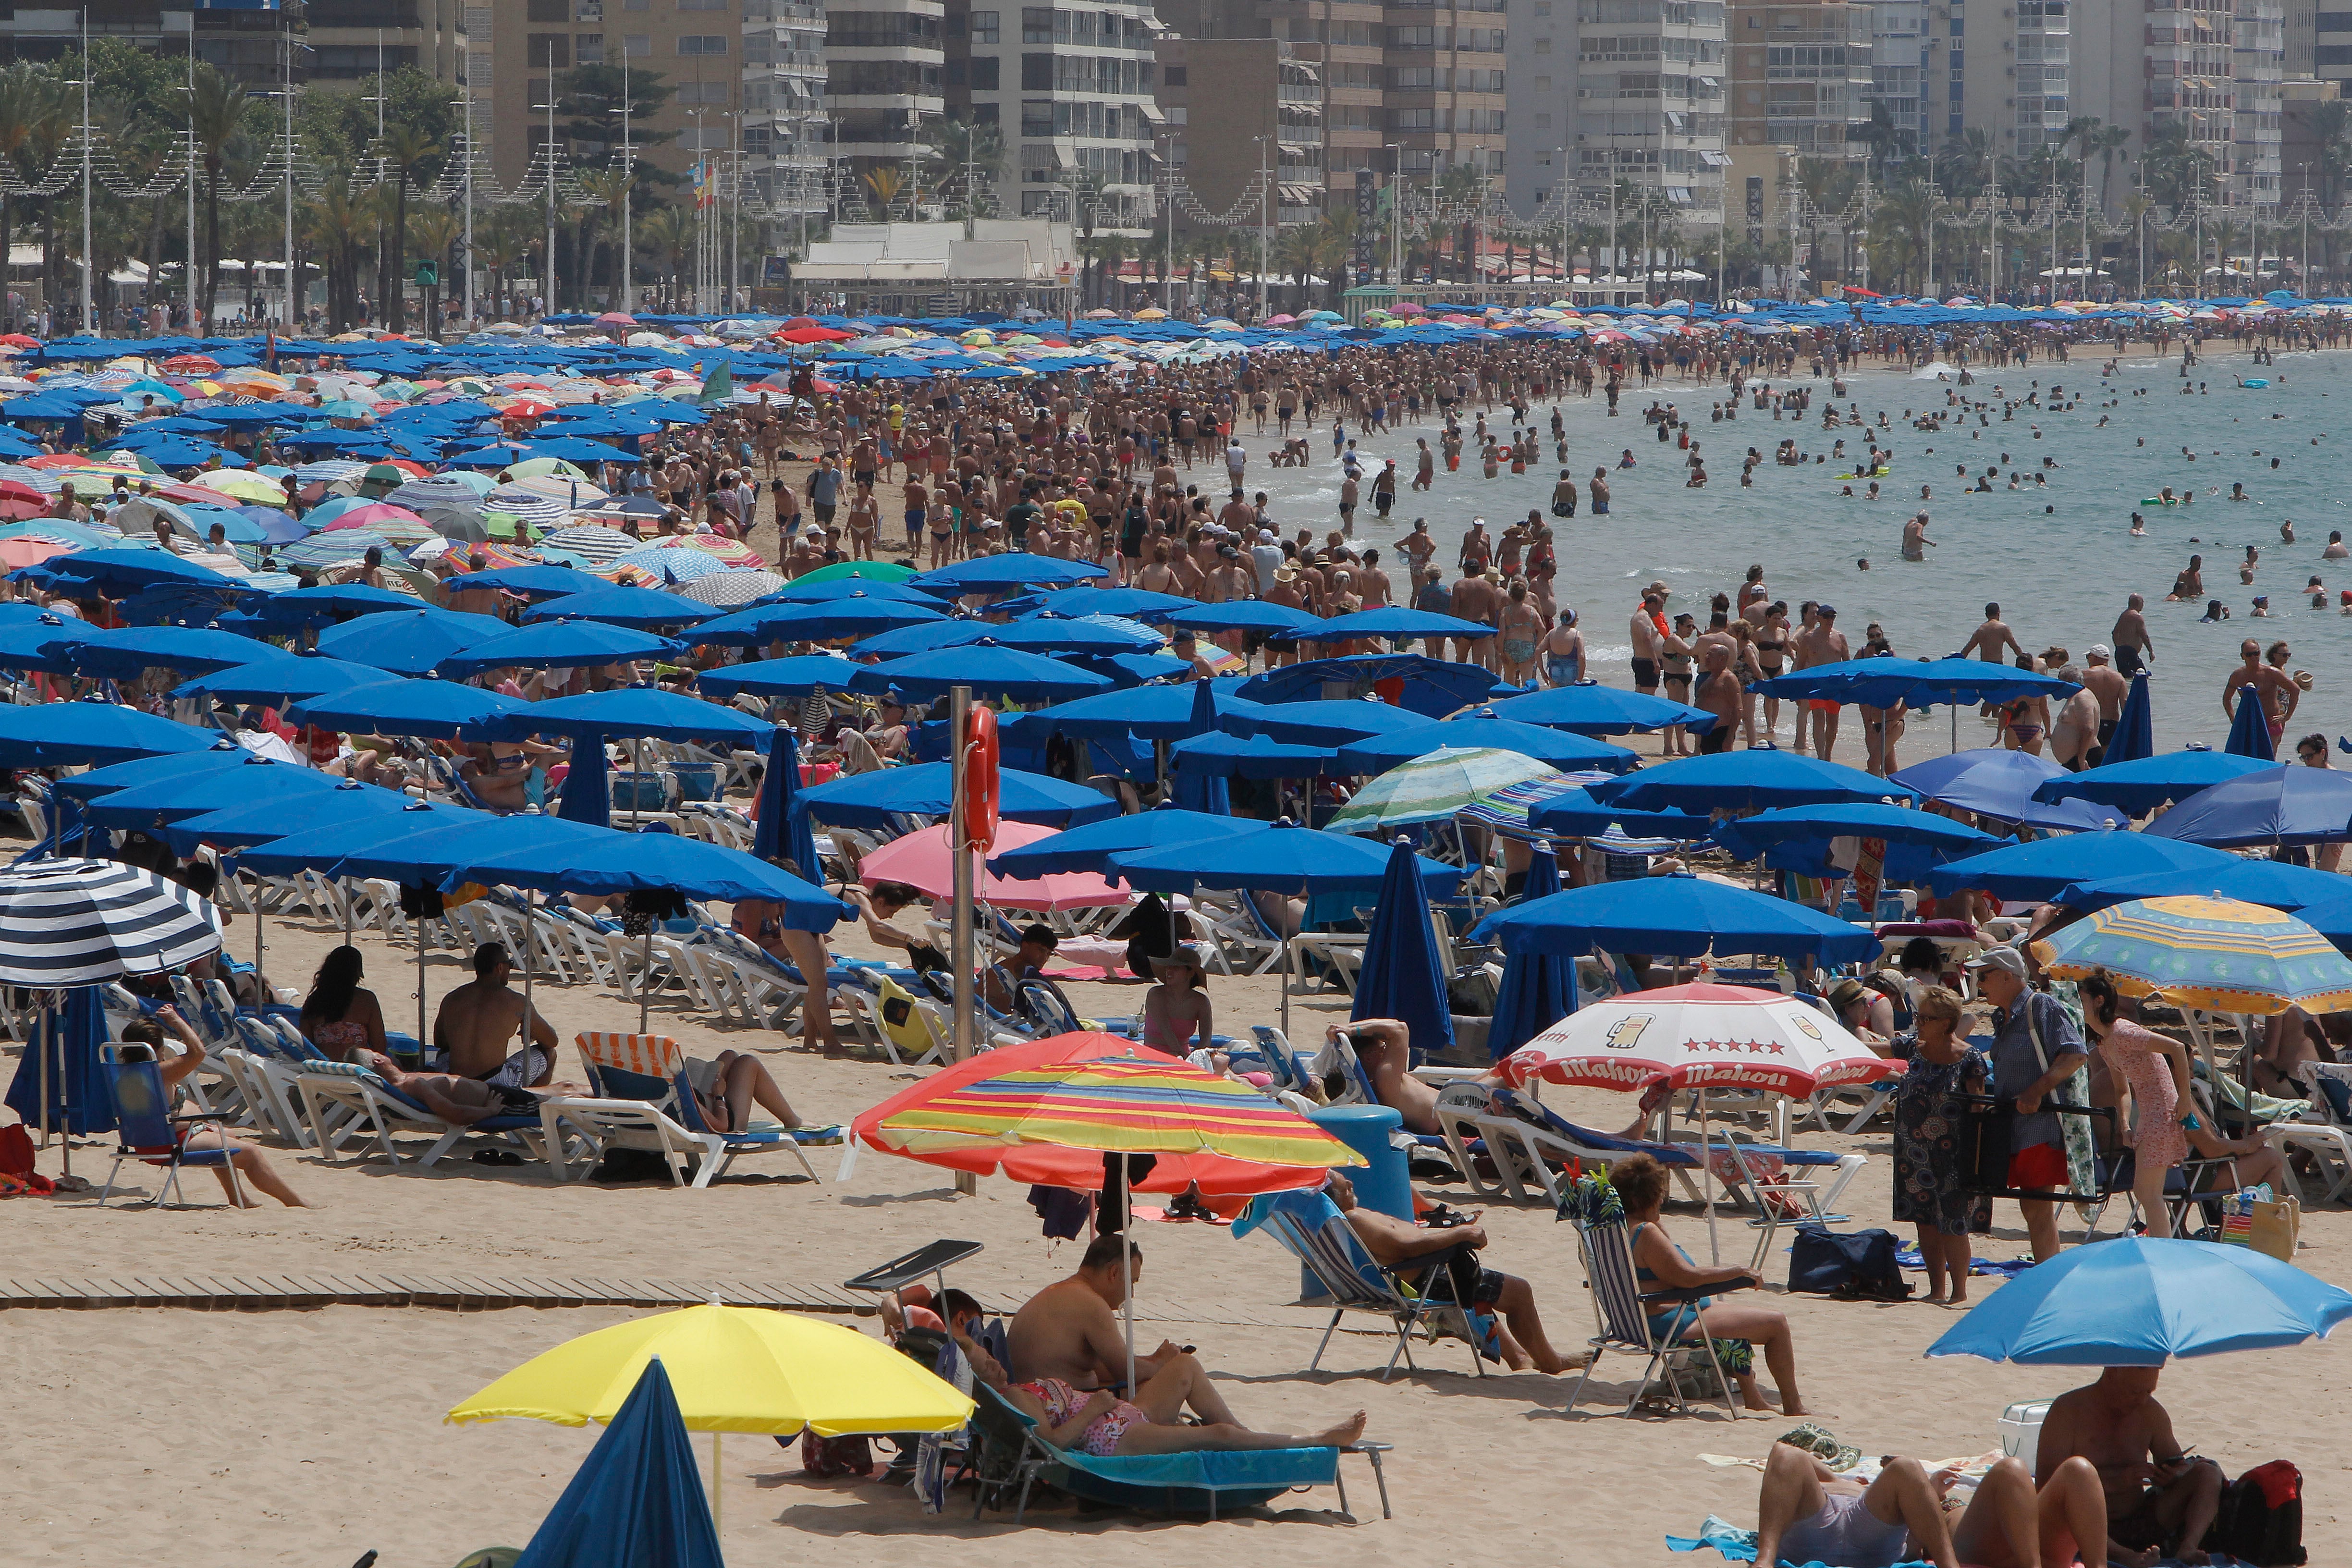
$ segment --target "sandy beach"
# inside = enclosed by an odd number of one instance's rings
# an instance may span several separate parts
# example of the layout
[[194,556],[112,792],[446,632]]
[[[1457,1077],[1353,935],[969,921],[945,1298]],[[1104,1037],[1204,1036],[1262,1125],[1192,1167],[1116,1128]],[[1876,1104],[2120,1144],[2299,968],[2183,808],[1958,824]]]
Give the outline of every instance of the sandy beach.
[[[258,1313],[146,1309],[0,1311],[0,1373],[12,1389],[16,1438],[0,1462],[0,1537],[12,1564],[163,1557],[192,1564],[346,1564],[373,1548],[385,1568],[445,1568],[478,1546],[524,1543],[593,1442],[593,1432],[519,1421],[461,1428],[442,1425],[446,1409],[541,1350],[631,1314],[606,1308],[478,1311],[336,1307]],[[1293,1306],[1298,1270],[1271,1242],[1199,1224],[1145,1224],[1139,1333],[1198,1345],[1245,1421],[1300,1430],[1368,1409],[1372,1437],[1396,1445],[1386,1467],[1396,1519],[1381,1524],[1369,1475],[1350,1460],[1350,1499],[1364,1525],[1347,1529],[1328,1489],[1213,1525],[1045,1505],[1018,1531],[1000,1514],[973,1524],[968,1495],[936,1518],[895,1487],[802,1479],[797,1453],[742,1436],[724,1445],[725,1548],[735,1564],[786,1563],[833,1552],[859,1565],[936,1563],[942,1538],[982,1541],[980,1564],[1074,1564],[1097,1557],[1097,1534],[1145,1534],[1171,1564],[1223,1565],[1242,1550],[1307,1568],[1380,1562],[1665,1563],[1664,1533],[1693,1532],[1709,1512],[1752,1524],[1756,1474],[1699,1457],[1759,1458],[1786,1419],[1616,1417],[1635,1363],[1608,1363],[1576,1411],[1566,1409],[1573,1380],[1510,1373],[1475,1379],[1458,1342],[1420,1351],[1421,1372],[1379,1382],[1388,1346],[1370,1332],[1342,1333],[1317,1375],[1303,1373],[1327,1314]],[[283,1148],[271,1156],[312,1209],[96,1209],[80,1198],[0,1203],[6,1277],[317,1272],[804,1281],[833,1285],[885,1258],[942,1236],[985,1243],[953,1282],[1016,1301],[1076,1264],[1043,1240],[1022,1189],[994,1178],[959,1199],[943,1172],[868,1152],[836,1183],[837,1151],[817,1152],[818,1185],[747,1162],[708,1192],[593,1185],[469,1163],[330,1165]],[[1771,1259],[1772,1303],[1789,1312],[1814,1418],[1864,1451],[1951,1458],[1995,1448],[2001,1409],[2080,1382],[2071,1372],[1919,1357],[1953,1316],[1940,1306],[1848,1304],[1781,1293],[1786,1258]],[[2189,1363],[2167,1374],[2162,1392],[2184,1442],[2233,1472],[2285,1455],[2308,1476],[2305,1539],[2316,1563],[2352,1554],[2341,1453],[2352,1450],[2352,1362],[2325,1344]],[[845,1121],[907,1079],[877,1058],[828,1063],[752,1030],[722,1030],[657,1005],[654,1024],[698,1054],[757,1049],[805,1117]],[[1530,1279],[1557,1344],[1580,1345],[1593,1321],[1571,1236],[1546,1209],[1490,1208],[1491,1264]],[[1808,1140],[1872,1155],[1844,1205],[1861,1225],[1885,1223],[1891,1177],[1885,1133]],[[540,990],[559,1031],[633,1026],[634,1008],[590,986]],[[268,967],[280,984],[300,984],[339,931],[273,921]],[[2350,1220],[2338,1209],[2306,1217],[2305,1267],[2347,1286]],[[364,937],[371,983],[394,1019],[412,1009],[412,953]],[[1274,981],[1217,978],[1212,991],[1223,1027],[1276,1016]],[[1072,986],[1089,1016],[1131,1012],[1140,984]],[[1627,1114],[1622,1098],[1550,1091],[1572,1117],[1604,1124]],[[1295,998],[1293,1038],[1311,1037],[1340,999]],[[2024,1249],[2012,1209],[1979,1252],[2006,1258]],[[1678,1209],[1671,1231],[1704,1258],[1706,1219]],[[104,1142],[77,1150],[76,1171],[104,1177]],[[1727,1258],[1752,1244],[1727,1213],[1719,1226]],[[460,977],[445,954],[430,967],[436,998]],[[211,1205],[218,1188],[197,1174],[190,1195]]]

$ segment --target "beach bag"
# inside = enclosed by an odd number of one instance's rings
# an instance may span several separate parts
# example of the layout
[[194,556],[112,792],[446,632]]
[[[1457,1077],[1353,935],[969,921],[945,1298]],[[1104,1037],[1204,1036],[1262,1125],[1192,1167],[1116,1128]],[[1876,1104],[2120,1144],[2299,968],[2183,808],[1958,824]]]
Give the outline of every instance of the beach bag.
[[1788,1289],[1853,1300],[1906,1300],[1912,1292],[1896,1260],[1897,1240],[1892,1232],[1880,1228],[1840,1234],[1816,1223],[1797,1226],[1791,1250]]
[[2223,1200],[2219,1238],[2221,1243],[2244,1246],[2283,1261],[2294,1262],[2299,1242],[2300,1204],[2294,1196],[2273,1202],[2259,1196],[2266,1188],[2250,1188]]
[[870,1475],[875,1468],[868,1437],[859,1433],[827,1438],[819,1436],[813,1427],[803,1430],[801,1440],[801,1458],[804,1474],[823,1479]]
[[897,1047],[920,1057],[931,1049],[931,1038],[927,1026],[919,1014],[914,996],[886,975],[874,971],[873,977],[880,998],[877,1008],[884,1032]]
[[[2069,1173],[2069,1191],[2078,1194],[2094,1194],[2099,1191],[2096,1142],[2090,1116],[2059,1114],[2063,1148]],[[2091,1100],[2087,1065],[2079,1068],[2047,1098],[2050,1102],[2077,1107],[2089,1107]],[[2029,1033],[2042,1072],[2048,1072],[2050,1062],[2029,993],[2025,1000]]]
[[2302,1541],[2302,1479],[2299,1469],[2288,1461],[2277,1459],[2252,1468],[2223,1489],[2214,1521],[2201,1544],[2203,1551],[2225,1552],[2263,1568],[2297,1568],[2308,1561]]

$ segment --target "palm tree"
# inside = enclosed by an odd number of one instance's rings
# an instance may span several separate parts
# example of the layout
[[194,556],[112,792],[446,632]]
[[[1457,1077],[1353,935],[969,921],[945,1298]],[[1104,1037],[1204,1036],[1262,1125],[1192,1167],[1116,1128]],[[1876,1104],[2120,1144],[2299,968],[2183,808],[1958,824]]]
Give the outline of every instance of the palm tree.
[[[674,296],[682,292],[684,277],[696,237],[696,222],[685,209],[673,205],[657,208],[636,224],[636,238],[651,249],[656,260],[666,267]],[[892,174],[895,191],[895,171],[879,168],[867,176],[870,183],[876,175]]]
[[2084,156],[2085,163],[2095,153],[2100,157],[2102,163],[2100,203],[2102,212],[2110,211],[2110,193],[2115,155],[2128,145],[2132,135],[2131,128],[2118,125],[2100,126],[2084,142]]
[[1890,186],[1873,212],[1874,243],[1891,248],[1897,260],[1894,270],[1905,292],[1913,290],[1915,258],[1923,268],[1930,254],[1940,205],[1928,182],[1913,178]]
[[615,287],[614,310],[625,309],[617,291],[624,270],[623,258],[627,240],[624,233],[624,215],[637,176],[615,168],[583,173],[581,176],[582,187],[594,202],[602,204],[611,221],[614,237],[613,250],[614,260],[613,281]]
[[385,304],[387,328],[397,333],[405,329],[405,294],[404,272],[406,256],[407,200],[412,178],[421,177],[420,166],[439,156],[442,148],[425,132],[411,125],[389,126],[377,149],[391,189],[390,230],[383,255],[379,256],[379,291]]
[[533,216],[509,205],[491,206],[486,218],[476,224],[475,248],[490,272],[493,300],[504,297],[507,271],[529,253],[530,240],[539,229]]
[[993,200],[983,194],[1004,172],[1007,147],[1000,124],[971,122],[951,115],[927,125],[926,132],[930,152],[925,176],[935,190],[954,190],[961,195],[961,211],[951,211],[950,216],[985,216],[995,208]]
[[428,330],[436,339],[442,334],[442,286],[439,279],[448,268],[451,251],[463,232],[460,216],[446,206],[433,206],[421,211],[408,220],[407,236],[420,258],[431,258],[436,263],[436,280],[426,286],[426,310]]
[[887,214],[903,190],[905,184],[903,172],[896,165],[881,164],[868,171],[865,176],[865,184]]
[[236,136],[248,102],[245,89],[207,62],[200,62],[194,68],[192,87],[182,89],[189,99],[190,122],[205,178],[205,237],[204,247],[204,280],[199,309],[200,331],[208,330],[215,310],[220,254],[219,184],[231,141]]
[[[306,231],[317,249],[327,290],[327,311],[332,330],[347,331],[357,320],[358,251],[362,237],[373,231],[374,218],[369,199],[352,191],[346,171],[331,170],[318,195],[308,201],[303,211]],[[501,214],[510,210],[501,207],[493,210]]]

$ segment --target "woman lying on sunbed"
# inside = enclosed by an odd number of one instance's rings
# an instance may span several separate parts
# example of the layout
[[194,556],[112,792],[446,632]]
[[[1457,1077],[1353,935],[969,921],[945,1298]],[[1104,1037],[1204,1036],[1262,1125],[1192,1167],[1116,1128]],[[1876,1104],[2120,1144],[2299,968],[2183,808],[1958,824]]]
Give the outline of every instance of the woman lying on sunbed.
[[1176,1424],[1198,1382],[1206,1383],[1207,1373],[1192,1356],[1179,1356],[1139,1386],[1137,1404],[1119,1399],[1107,1390],[1082,1391],[1055,1377],[1015,1384],[993,1356],[961,1332],[955,1341],[981,1381],[1037,1424],[1041,1436],[1055,1447],[1102,1457],[1215,1450],[1251,1450],[1349,1446],[1361,1438],[1368,1420],[1365,1411],[1319,1434],[1302,1436],[1256,1432],[1230,1420],[1192,1426]]

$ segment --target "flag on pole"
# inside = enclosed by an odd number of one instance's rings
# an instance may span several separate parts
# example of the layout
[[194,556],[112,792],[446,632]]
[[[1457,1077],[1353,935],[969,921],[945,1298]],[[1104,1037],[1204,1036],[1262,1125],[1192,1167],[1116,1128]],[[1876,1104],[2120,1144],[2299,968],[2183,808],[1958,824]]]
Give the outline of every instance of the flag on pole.
[[731,361],[722,357],[716,368],[705,375],[698,401],[705,404],[724,401],[730,397],[733,389],[731,378]]

